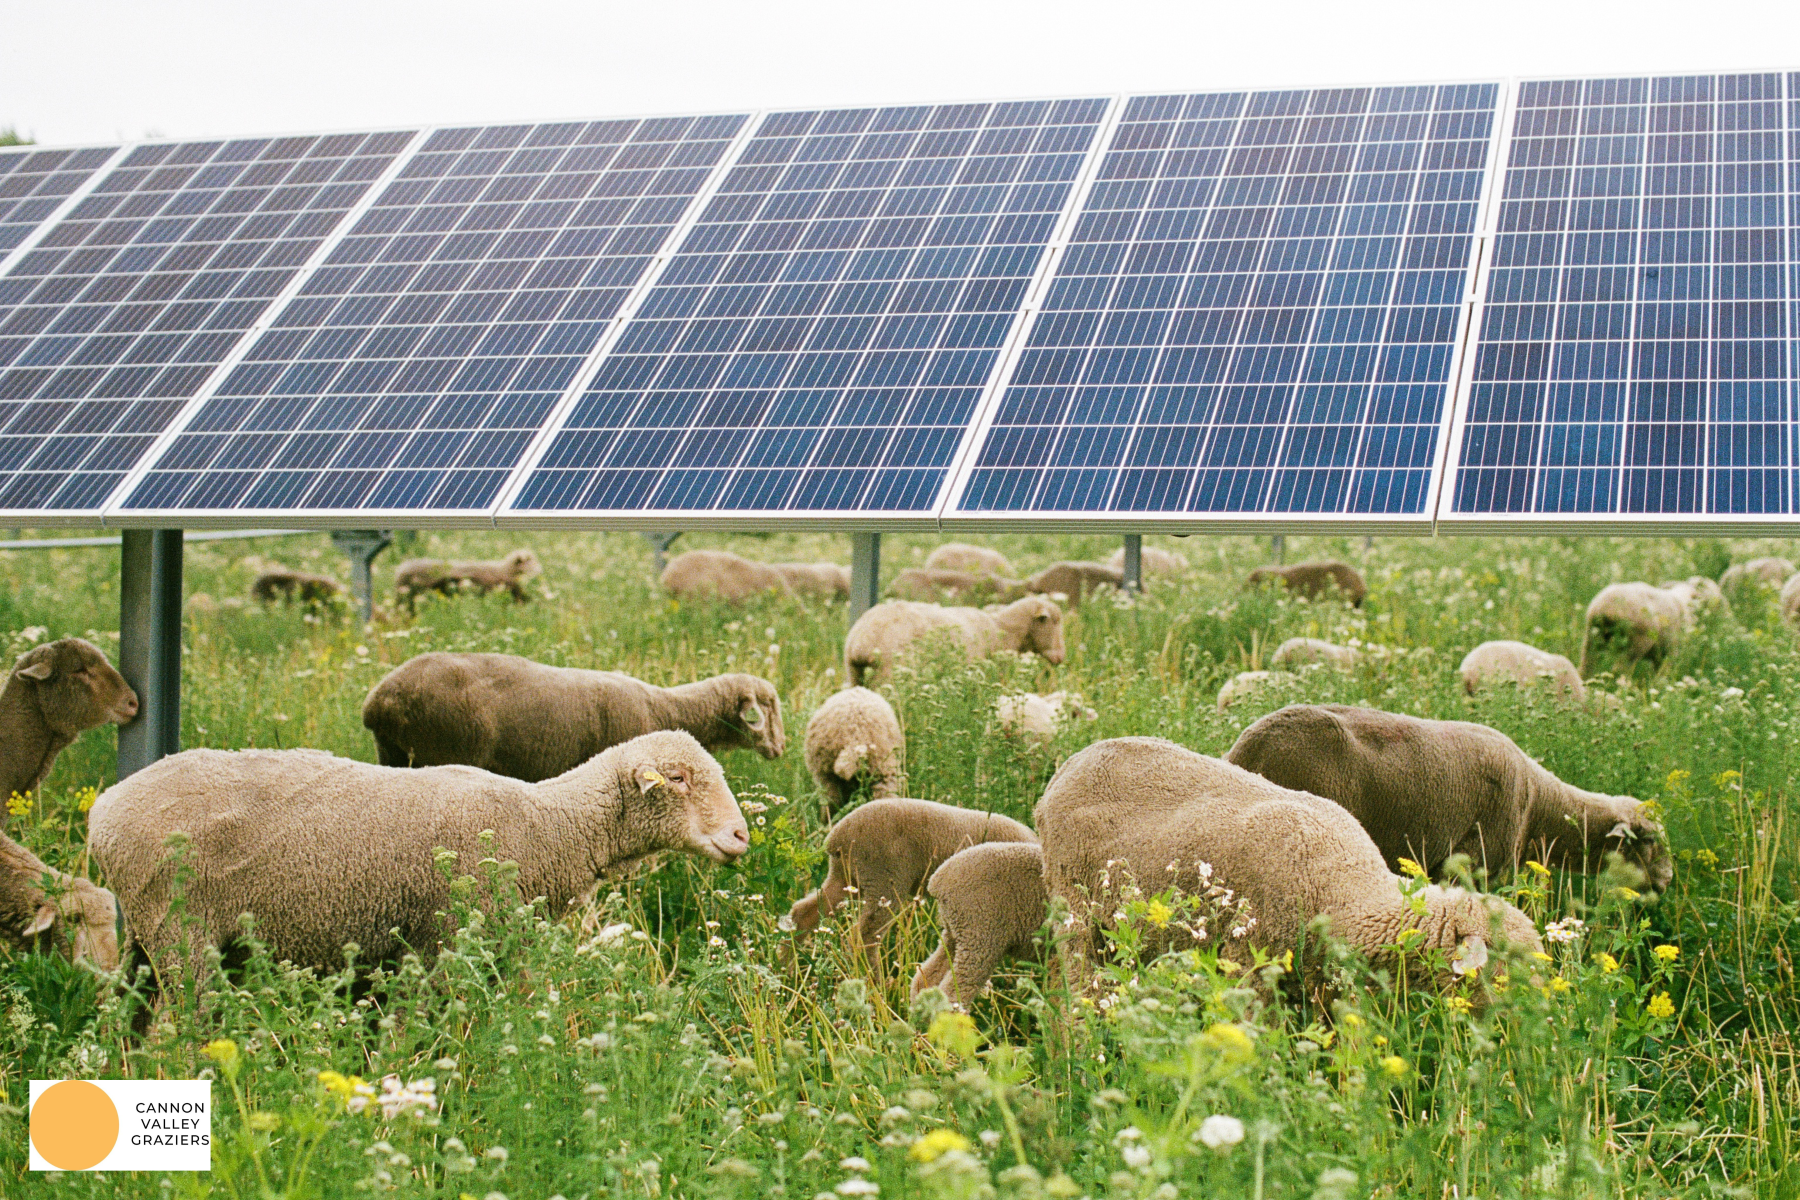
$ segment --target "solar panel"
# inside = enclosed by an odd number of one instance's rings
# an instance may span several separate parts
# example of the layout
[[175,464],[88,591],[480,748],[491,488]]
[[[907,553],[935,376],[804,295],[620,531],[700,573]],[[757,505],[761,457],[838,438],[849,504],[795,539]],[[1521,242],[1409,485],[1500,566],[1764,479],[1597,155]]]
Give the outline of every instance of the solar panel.
[[147,470],[119,510],[232,513],[485,511],[693,200],[749,117],[727,115],[436,130]]
[[38,523],[92,517],[149,447],[413,136],[410,131],[140,145],[134,149],[0,278],[0,515],[17,514]]
[[57,208],[118,152],[116,146],[75,149],[24,149],[0,150],[0,260],[21,245]]
[[860,524],[933,516],[952,465],[1109,105],[1104,99],[778,112],[765,118],[681,244],[501,512],[527,524],[610,515],[648,520],[661,513],[689,528],[719,513],[739,521],[757,514],[854,515]]
[[1098,519],[1152,529],[1292,516],[1291,528],[1354,521],[1370,528],[1427,521],[1469,281],[1500,92],[1494,83],[1138,96],[1128,100],[1040,311],[1035,313],[1004,385],[985,414],[944,523]]
[[1800,297],[1794,192],[1800,188],[1800,76],[1768,73],[1526,82],[1520,84],[1483,290],[1478,340],[1456,429],[1457,467],[1439,520],[1504,528],[1579,528],[1596,523],[1717,529],[1723,523],[1793,522],[1796,511],[1794,301]]

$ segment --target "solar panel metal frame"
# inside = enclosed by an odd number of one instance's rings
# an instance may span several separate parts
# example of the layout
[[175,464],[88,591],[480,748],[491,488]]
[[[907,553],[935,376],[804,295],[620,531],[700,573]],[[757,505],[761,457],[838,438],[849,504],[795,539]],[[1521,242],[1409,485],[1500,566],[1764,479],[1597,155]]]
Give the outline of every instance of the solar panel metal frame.
[[58,203],[11,251],[0,252],[0,278],[37,246],[53,227],[58,223],[87,195],[96,187],[101,178],[112,171],[136,143],[98,143],[83,145],[41,146],[35,143],[27,143],[10,149],[31,152],[43,150],[73,152],[111,148],[112,154],[91,172],[86,180]]
[[[1454,396],[1448,440],[1449,459],[1443,466],[1435,517],[1436,531],[1447,536],[1529,535],[1568,536],[1772,536],[1800,534],[1800,451],[1787,469],[1796,477],[1795,514],[1585,512],[1581,513],[1460,513],[1454,510],[1456,480],[1472,397],[1481,323],[1487,306],[1488,283],[1496,247],[1507,164],[1500,160],[1489,178],[1490,197],[1480,231],[1481,253],[1472,300],[1473,312],[1464,334],[1467,343]],[[1787,79],[1796,67],[1513,76],[1506,81],[1508,91],[1503,98],[1505,146],[1510,148],[1523,86],[1534,82],[1581,82],[1772,74]],[[1800,150],[1784,145],[1789,181],[1784,193],[1792,203],[1800,203],[1800,190],[1793,185],[1792,172],[1800,167]],[[1791,369],[1797,409],[1789,438],[1800,437],[1800,365]],[[1786,270],[1800,273],[1800,239],[1792,240]],[[1800,125],[1784,115],[1783,136],[1800,136]],[[1800,347],[1800,328],[1786,331],[1791,354]],[[1800,95],[1789,92],[1778,101],[1786,107],[1800,101]],[[1783,218],[1794,229],[1795,217],[1784,208]],[[1800,303],[1799,293],[1783,302],[1790,307]]]

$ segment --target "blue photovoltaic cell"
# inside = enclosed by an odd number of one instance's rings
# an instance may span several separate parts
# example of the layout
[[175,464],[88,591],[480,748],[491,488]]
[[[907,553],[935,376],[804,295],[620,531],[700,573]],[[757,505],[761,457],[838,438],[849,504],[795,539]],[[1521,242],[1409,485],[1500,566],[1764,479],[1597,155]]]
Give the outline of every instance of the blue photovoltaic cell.
[[17,247],[65,200],[73,193],[116,152],[117,146],[68,150],[0,149],[0,258]]
[[137,147],[0,279],[0,510],[83,511],[99,507],[341,219],[413,136],[411,132],[145,145]]
[[478,510],[490,506],[538,430],[748,117],[728,115],[440,130],[435,132],[156,462],[124,506],[132,510]]
[[1496,84],[1141,96],[1130,101],[972,467],[959,512],[1298,513],[1423,514],[1446,404],[1498,96]]
[[767,117],[606,358],[512,504],[512,511],[588,512],[668,510],[930,512],[1107,108],[1103,99],[779,113]]
[[1800,121],[1800,76],[1738,75],[1523,83],[1512,132],[1450,514],[1533,513],[1795,513],[1793,305],[1799,297],[1794,236]]

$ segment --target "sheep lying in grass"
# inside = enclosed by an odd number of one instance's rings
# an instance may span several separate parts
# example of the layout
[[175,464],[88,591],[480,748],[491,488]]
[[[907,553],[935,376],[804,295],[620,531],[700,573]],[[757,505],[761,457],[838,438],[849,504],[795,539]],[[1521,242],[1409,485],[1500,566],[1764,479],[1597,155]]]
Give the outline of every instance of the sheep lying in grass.
[[949,630],[961,643],[972,660],[1002,650],[1039,653],[1051,664],[1062,663],[1065,654],[1062,613],[1056,604],[1033,595],[991,613],[971,607],[948,607],[905,601],[889,601],[868,609],[850,629],[845,644],[846,677],[853,686],[887,677],[913,641],[940,630]]
[[289,603],[298,600],[310,606],[328,604],[342,597],[345,590],[342,583],[329,576],[273,565],[257,575],[250,589],[252,599],[267,604],[279,600]]
[[1360,607],[1367,593],[1366,583],[1360,573],[1346,563],[1334,560],[1307,562],[1290,566],[1269,565],[1257,568],[1248,575],[1246,586],[1256,586],[1271,582],[1279,582],[1291,591],[1311,599],[1327,597],[1335,590],[1352,605]]
[[1358,665],[1361,657],[1357,650],[1318,639],[1297,637],[1284,640],[1269,660],[1271,668],[1279,670],[1296,670],[1303,666],[1320,664],[1342,669],[1352,669]]
[[806,765],[825,799],[827,815],[835,814],[851,797],[860,779],[871,779],[871,795],[876,798],[898,797],[904,786],[903,763],[904,739],[896,714],[886,699],[867,688],[855,687],[836,692],[816,710],[807,725],[804,744]]
[[823,596],[841,600],[849,597],[851,585],[850,569],[840,564],[825,562],[806,563],[784,562],[771,564],[771,568],[782,576],[794,594]]
[[974,845],[953,855],[931,875],[926,891],[936,902],[942,938],[934,953],[919,966],[909,989],[914,997],[927,988],[943,986],[957,1004],[967,1010],[1003,960],[1011,958],[1041,961],[1043,951],[1035,939],[1046,919],[1048,898],[1043,879],[1043,853],[1039,845],[1022,842]]
[[1796,574],[1796,568],[1792,561],[1778,557],[1763,557],[1731,565],[1719,580],[1720,589],[1728,597],[1734,597],[1754,589],[1778,592],[1788,580]]
[[432,590],[448,596],[470,587],[483,596],[499,588],[508,591],[516,603],[525,603],[530,597],[524,586],[525,581],[542,573],[542,567],[533,550],[522,548],[513,551],[500,561],[452,561],[428,559],[414,559],[401,563],[395,570],[395,592],[411,609],[420,595]]
[[1004,579],[1014,579],[1015,573],[1011,563],[1002,553],[988,548],[962,543],[951,543],[937,546],[926,559],[924,565],[926,569],[954,570],[974,574],[985,574]]
[[795,902],[781,924],[802,933],[814,931],[824,916],[834,911],[854,893],[863,901],[856,934],[872,968],[879,978],[879,941],[902,909],[916,899],[939,866],[963,848],[988,842],[1037,842],[1031,829],[1005,816],[912,798],[873,800],[850,812],[834,824],[825,842],[830,861],[826,878],[818,889]]
[[1070,609],[1078,607],[1087,594],[1102,590],[1116,590],[1124,586],[1122,570],[1099,563],[1065,561],[1055,563],[1024,580],[1025,591],[1036,594],[1065,597]]
[[1529,757],[1506,734],[1475,723],[1431,720],[1344,705],[1293,705],[1267,715],[1244,731],[1225,758],[1282,786],[1313,793],[1339,803],[1364,826],[1390,866],[1407,857],[1435,874],[1451,854],[1467,854],[1476,866],[1496,871],[1534,859],[1551,865],[1593,872],[1615,851],[1641,872],[1658,892],[1669,884],[1673,870],[1660,827],[1634,798],[1593,793],[1563,782]]
[[756,596],[771,593],[791,598],[793,589],[787,575],[770,564],[750,560],[730,552],[715,550],[692,550],[679,555],[669,561],[660,578],[661,586],[673,596],[687,600],[715,599],[738,605]]
[[28,795],[47,777],[57,756],[83,732],[107,723],[127,724],[138,714],[138,697],[98,648],[83,639],[70,637],[35,647],[19,657],[0,690],[0,828],[7,822],[6,800],[15,794]]
[[727,674],[665,689],[620,673],[556,667],[505,654],[432,652],[411,658],[371,687],[362,709],[363,722],[375,737],[380,763],[396,768],[465,764],[532,783],[564,774],[607,748],[657,730],[686,730],[711,752],[743,747],[775,759],[786,750],[779,697],[771,682],[750,674]]
[[117,969],[119,959],[119,909],[112,893],[82,877],[75,877],[53,869],[10,838],[0,835],[0,941],[17,950],[32,950],[47,941],[78,962],[89,962],[104,972]]
[[[89,847],[123,904],[129,945],[162,974],[181,964],[193,980],[201,977],[209,946],[229,955],[241,936],[240,916],[250,913],[273,958],[323,970],[341,969],[346,943],[357,943],[359,963],[393,963],[411,949],[429,963],[451,927],[453,888],[437,865],[442,849],[457,855],[455,874],[478,874],[481,859],[516,862],[519,894],[546,900],[548,913],[560,914],[605,875],[659,851],[685,851],[726,863],[749,849],[748,828],[716,761],[687,733],[663,730],[614,746],[560,777],[532,784],[461,766],[405,771],[343,759],[315,750],[188,751],[160,760],[102,793],[89,814]],[[187,875],[183,905],[173,908],[179,871]]]
[[1525,951],[1542,951],[1531,920],[1498,898],[1428,885],[1418,891],[1423,911],[1416,911],[1367,833],[1343,807],[1318,795],[1289,790],[1230,763],[1206,757],[1161,739],[1134,737],[1099,742],[1070,757],[1052,780],[1034,814],[1043,846],[1047,892],[1069,904],[1071,934],[1067,944],[1078,983],[1100,946],[1099,929],[1113,925],[1121,891],[1128,883],[1152,895],[1171,887],[1191,898],[1228,888],[1249,910],[1235,915],[1242,941],[1213,921],[1204,942],[1176,925],[1144,930],[1146,950],[1216,945],[1226,956],[1247,964],[1246,942],[1276,956],[1298,946],[1312,921],[1326,917],[1331,933],[1360,950],[1379,966],[1392,966],[1392,947],[1409,928],[1422,933],[1414,948],[1451,950],[1465,966],[1477,965],[1496,940]]
[[1564,656],[1544,651],[1518,641],[1498,640],[1483,643],[1469,652],[1459,666],[1458,671],[1467,693],[1473,695],[1481,688],[1495,682],[1511,680],[1521,688],[1547,683],[1578,703],[1586,700],[1586,688],[1574,664]]
[[1693,592],[1657,588],[1641,581],[1608,585],[1591,600],[1586,612],[1580,673],[1584,678],[1594,674],[1600,657],[1608,647],[1620,648],[1627,674],[1641,661],[1647,660],[1656,668],[1677,649],[1693,621]]
[[1264,684],[1275,676],[1275,672],[1268,670],[1257,670],[1238,673],[1220,688],[1215,705],[1221,713],[1235,703],[1253,694]]
[[1024,584],[1001,576],[943,569],[909,568],[898,573],[888,586],[888,593],[895,598],[923,602],[967,600],[980,601],[997,597],[1012,599],[1024,594]]
[[995,702],[996,725],[1002,730],[1040,746],[1048,745],[1062,726],[1075,719],[1096,720],[1098,713],[1081,702],[1081,698],[1073,693],[1059,690],[1048,694],[1021,693],[1002,695]]
[[[1140,567],[1144,575],[1159,574],[1174,575],[1185,574],[1190,568],[1187,558],[1183,555],[1143,545],[1140,551]],[[1123,572],[1125,553],[1122,546],[1104,561],[1104,565]]]

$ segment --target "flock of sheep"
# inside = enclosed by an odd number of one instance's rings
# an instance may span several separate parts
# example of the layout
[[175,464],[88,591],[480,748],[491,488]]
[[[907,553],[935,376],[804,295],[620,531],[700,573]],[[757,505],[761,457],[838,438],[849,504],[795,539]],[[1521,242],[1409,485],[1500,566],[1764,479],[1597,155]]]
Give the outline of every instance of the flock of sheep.
[[[1062,762],[1035,808],[1034,829],[992,812],[906,797],[903,727],[877,686],[928,641],[959,645],[972,659],[1005,650],[1063,661],[1063,605],[1123,582],[1119,563],[1058,563],[1024,579],[994,550],[944,545],[851,626],[844,647],[845,685],[810,716],[803,754],[829,817],[827,877],[782,920],[800,936],[853,897],[862,904],[856,932],[871,971],[882,974],[881,935],[906,905],[935,899],[944,941],[913,976],[913,992],[939,985],[966,1007],[1005,957],[1042,954],[1040,931],[1055,901],[1067,908],[1064,951],[1077,979],[1096,962],[1124,895],[1174,893],[1214,914],[1155,925],[1148,948],[1214,946],[1235,963],[1302,947],[1316,921],[1381,964],[1399,944],[1446,951],[1449,978],[1476,975],[1491,954],[1542,951],[1531,920],[1499,898],[1449,886],[1408,884],[1395,871],[1507,870],[1529,859],[1580,871],[1627,862],[1656,890],[1672,879],[1662,831],[1634,798],[1590,793],[1559,780],[1496,729],[1338,705],[1289,705],[1250,725],[1221,760],[1148,736],[1098,740]],[[515,863],[517,887],[562,913],[606,878],[660,851],[690,852],[723,863],[750,849],[748,827],[714,754],[741,747],[775,759],[787,750],[779,695],[765,678],[733,673],[665,689],[613,672],[558,668],[503,654],[423,653],[373,686],[362,707],[380,766],[310,750],[188,751],[163,759],[102,793],[89,811],[89,850],[112,890],[54,871],[9,838],[0,838],[0,930],[18,948],[54,947],[106,970],[149,964],[154,982],[203,977],[213,949],[229,964],[248,927],[280,960],[335,971],[351,942],[365,965],[433,951],[450,932],[451,879],[485,860]],[[0,689],[0,795],[30,792],[83,729],[134,719],[138,698],[95,646],[70,637],[23,654]],[[1582,665],[1514,641],[1477,646],[1459,668],[1470,691],[1495,680],[1547,684],[1582,702],[1584,675],[1610,647],[1629,663],[1666,657],[1707,607],[1728,603],[1719,586],[1699,577],[1671,585],[1613,584],[1589,604]],[[691,551],[670,561],[661,582],[673,595],[739,601],[763,591],[847,595],[847,571],[835,564],[762,564],[719,551]],[[506,588],[519,600],[538,560],[524,549],[497,563],[406,562],[396,575],[400,593]],[[1328,562],[1258,569],[1247,581],[1360,604],[1368,589],[1350,565]],[[1003,696],[999,723],[1044,743],[1068,720],[1094,716],[1073,694]],[[1800,614],[1800,577],[1785,560],[1759,559],[1728,571],[1725,588],[1780,585],[1784,612]],[[1355,665],[1352,649],[1294,638],[1272,656],[1272,669]],[[262,599],[328,599],[333,580],[290,571],[264,573],[252,589]],[[1180,556],[1145,550],[1146,576],[1187,570]],[[1248,674],[1225,685],[1221,707],[1258,685]]]

